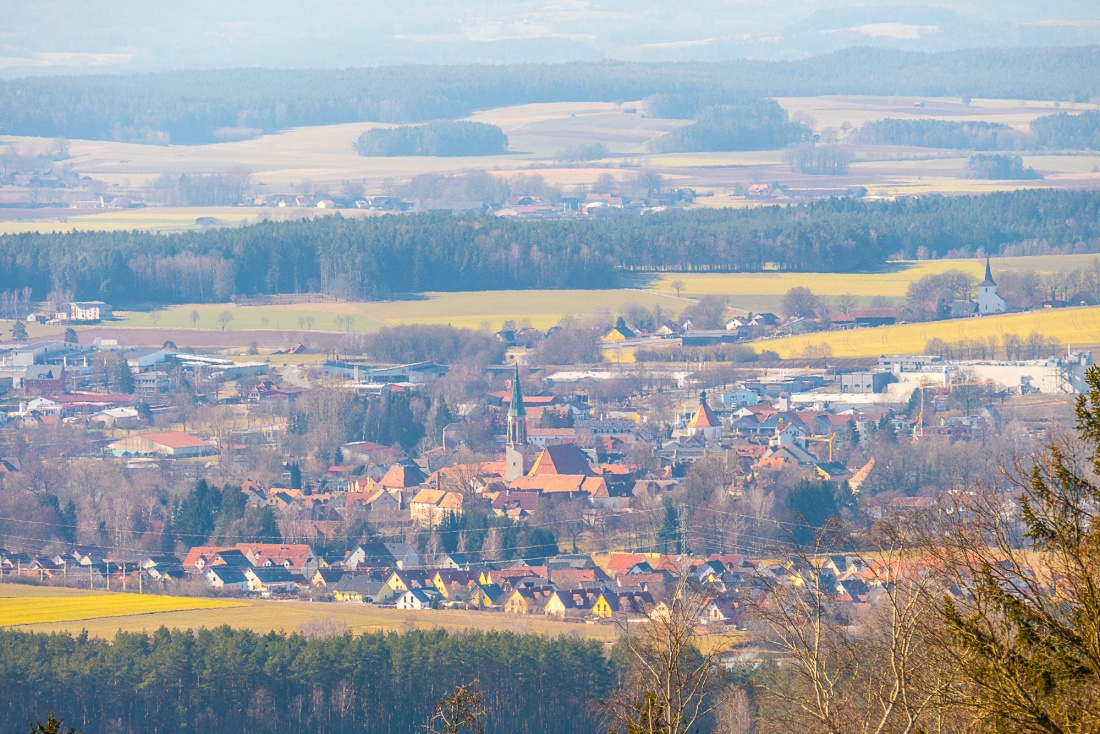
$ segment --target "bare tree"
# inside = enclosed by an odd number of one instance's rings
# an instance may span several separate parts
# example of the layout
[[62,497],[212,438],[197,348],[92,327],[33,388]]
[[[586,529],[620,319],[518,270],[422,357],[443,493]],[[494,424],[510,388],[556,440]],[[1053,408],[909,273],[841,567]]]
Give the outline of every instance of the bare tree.
[[197,310],[193,309],[190,313],[189,317],[192,324],[192,328],[197,328],[197,324],[200,318],[200,314]]
[[836,307],[839,313],[846,314],[850,314],[856,307],[856,299],[851,293],[845,293],[836,297]]
[[675,590],[668,601],[652,610],[646,623],[622,626],[623,639],[627,653],[627,665],[624,688],[598,703],[612,734],[685,734],[696,731],[709,721],[721,681],[720,657],[726,651],[722,644],[706,645],[704,651],[697,629],[701,615],[709,599],[691,586],[688,569],[684,567],[679,575]]
[[670,285],[676,293],[677,297],[680,297],[682,292],[686,289],[685,282],[679,279],[675,279]]
[[235,318],[232,313],[228,311],[224,311],[218,314],[217,321],[221,330],[224,331],[229,323]]
[[939,668],[933,647],[929,642],[928,601],[937,587],[929,576],[915,572],[912,558],[916,545],[902,525],[882,523],[865,542],[878,549],[852,558],[872,573],[876,587],[870,610],[856,624],[850,617],[854,613],[836,601],[835,567],[830,569],[825,547],[851,543],[835,525],[817,533],[812,546],[786,553],[781,573],[767,583],[766,601],[755,606],[754,617],[761,640],[786,662],[786,674],[767,682],[762,700],[770,724],[790,732],[866,732],[907,734],[934,728],[930,723],[943,696],[936,674]]
[[476,680],[468,684],[458,686],[453,693],[436,703],[425,731],[441,734],[458,734],[467,731],[477,734],[483,734],[484,730],[483,726],[487,713],[482,695]]

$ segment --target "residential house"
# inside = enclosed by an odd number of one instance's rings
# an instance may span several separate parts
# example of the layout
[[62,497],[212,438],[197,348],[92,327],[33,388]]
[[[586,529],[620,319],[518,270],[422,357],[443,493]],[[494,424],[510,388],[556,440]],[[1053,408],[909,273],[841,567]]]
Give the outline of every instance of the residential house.
[[499,585],[488,583],[479,583],[472,591],[468,606],[475,609],[494,609],[500,607],[505,599],[505,592]]
[[265,597],[277,594],[291,594],[296,591],[297,585],[294,577],[287,569],[277,566],[258,568],[245,569],[244,574],[248,581],[248,591],[259,593]]
[[395,592],[400,593],[411,589],[424,588],[435,588],[434,583],[435,571],[429,570],[399,570],[391,573],[386,582]]
[[430,609],[434,607],[438,598],[438,594],[434,589],[422,588],[416,588],[412,589],[408,589],[397,598],[396,607],[403,610],[417,610]]
[[333,597],[338,602],[380,603],[392,599],[395,592],[387,583],[373,579],[367,575],[348,575],[342,577],[332,588]]
[[305,579],[311,577],[318,567],[318,562],[309,546],[305,544],[243,544],[237,544],[236,549],[242,552],[253,566],[259,568],[281,567],[289,572]]
[[209,587],[220,589],[230,589],[247,590],[250,586],[250,581],[242,570],[228,566],[212,566],[205,572],[204,578]]
[[539,613],[544,610],[545,602],[544,595],[538,590],[530,588],[516,588],[508,597],[504,606],[504,612],[510,614],[526,615]]
[[437,527],[450,517],[462,516],[464,499],[463,494],[437,489],[421,489],[409,504],[410,513],[414,522],[421,527],[426,528]]

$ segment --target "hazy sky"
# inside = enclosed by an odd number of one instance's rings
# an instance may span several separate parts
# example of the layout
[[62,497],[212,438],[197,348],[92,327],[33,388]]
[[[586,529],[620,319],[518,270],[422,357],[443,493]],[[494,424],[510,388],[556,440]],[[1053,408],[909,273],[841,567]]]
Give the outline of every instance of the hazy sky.
[[331,0],[323,4],[284,0],[189,0],[180,4],[139,0],[6,0],[0,29],[0,74],[12,75],[74,71],[136,71],[152,69],[257,66],[285,68],[334,67],[426,62],[450,63],[590,60],[604,58],[639,60],[717,60],[742,57],[799,58],[855,45],[871,45],[933,51],[986,46],[1077,45],[1100,42],[1100,3],[1070,0],[1047,3],[1019,0],[958,0],[934,6],[885,2],[856,3],[827,0],[703,0],[685,3],[651,0],[418,0]]

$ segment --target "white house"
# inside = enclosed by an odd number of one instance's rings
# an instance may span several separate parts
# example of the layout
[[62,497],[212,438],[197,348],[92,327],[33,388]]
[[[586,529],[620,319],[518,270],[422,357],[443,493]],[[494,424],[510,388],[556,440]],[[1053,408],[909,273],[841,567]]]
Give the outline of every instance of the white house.
[[215,566],[207,570],[204,577],[208,585],[214,588],[230,588],[244,590],[248,588],[249,582],[244,573],[239,569],[226,566]]
[[438,593],[431,589],[419,588],[411,588],[404,592],[398,599],[396,606],[398,609],[409,610],[417,610],[433,608],[435,600],[438,597]]

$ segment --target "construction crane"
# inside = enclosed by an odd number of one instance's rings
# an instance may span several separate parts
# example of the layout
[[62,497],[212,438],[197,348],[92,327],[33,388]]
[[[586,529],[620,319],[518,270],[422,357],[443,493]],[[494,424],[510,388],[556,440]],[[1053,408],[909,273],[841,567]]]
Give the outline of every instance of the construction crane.
[[809,436],[805,437],[805,441],[810,441],[826,443],[828,446],[828,462],[833,463],[833,450],[836,434],[834,433],[827,438],[823,437],[817,437]]
[[997,383],[991,380],[979,382],[953,383],[946,381],[945,375],[945,383],[941,386],[920,382],[917,389],[920,390],[920,408],[914,433],[917,438],[923,437],[923,432],[924,394],[926,389],[946,389],[950,394],[950,390],[957,387],[980,386],[986,386],[991,387]]

